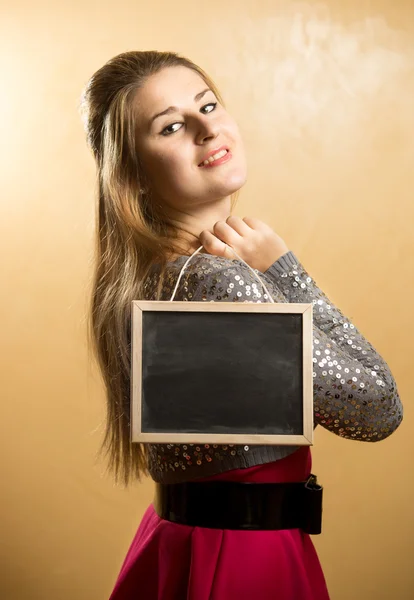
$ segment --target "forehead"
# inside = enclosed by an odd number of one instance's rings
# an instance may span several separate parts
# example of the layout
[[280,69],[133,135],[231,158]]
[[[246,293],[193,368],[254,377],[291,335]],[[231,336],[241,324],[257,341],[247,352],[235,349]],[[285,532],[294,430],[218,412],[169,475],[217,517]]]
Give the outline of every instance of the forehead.
[[150,76],[146,81],[142,88],[137,91],[135,99],[140,117],[146,120],[150,118],[155,113],[163,111],[171,105],[174,105],[178,107],[193,103],[195,95],[207,86],[199,74],[191,69],[181,66],[166,68],[159,72]]

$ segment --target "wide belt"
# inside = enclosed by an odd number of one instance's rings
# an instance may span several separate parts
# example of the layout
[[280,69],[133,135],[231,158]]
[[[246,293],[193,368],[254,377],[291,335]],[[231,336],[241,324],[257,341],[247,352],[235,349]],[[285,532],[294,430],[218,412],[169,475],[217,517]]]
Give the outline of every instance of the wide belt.
[[156,483],[154,506],[156,512],[162,518],[178,524],[217,529],[260,530],[300,529],[309,534],[321,534],[323,487],[317,483],[316,475],[311,474],[306,481],[289,483],[262,483],[223,481],[195,481],[171,484]]

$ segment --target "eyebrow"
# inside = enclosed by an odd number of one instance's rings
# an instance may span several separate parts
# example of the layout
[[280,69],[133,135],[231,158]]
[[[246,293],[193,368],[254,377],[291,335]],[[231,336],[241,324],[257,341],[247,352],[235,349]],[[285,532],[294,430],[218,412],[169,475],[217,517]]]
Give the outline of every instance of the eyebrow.
[[[179,112],[179,108],[175,106],[171,106],[169,107],[163,111],[155,115],[151,118],[149,123],[149,127],[151,127],[153,123],[158,117],[176,112]],[[194,102],[198,102],[208,91],[212,91],[211,88],[207,88],[197,94],[194,98]]]

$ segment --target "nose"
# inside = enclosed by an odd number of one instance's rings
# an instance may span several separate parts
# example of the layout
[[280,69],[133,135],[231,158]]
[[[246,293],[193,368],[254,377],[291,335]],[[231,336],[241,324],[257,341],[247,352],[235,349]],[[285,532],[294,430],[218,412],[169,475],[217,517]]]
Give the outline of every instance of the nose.
[[219,126],[217,122],[208,121],[204,119],[198,126],[196,138],[196,144],[202,145],[211,140],[213,140],[218,137],[219,133]]

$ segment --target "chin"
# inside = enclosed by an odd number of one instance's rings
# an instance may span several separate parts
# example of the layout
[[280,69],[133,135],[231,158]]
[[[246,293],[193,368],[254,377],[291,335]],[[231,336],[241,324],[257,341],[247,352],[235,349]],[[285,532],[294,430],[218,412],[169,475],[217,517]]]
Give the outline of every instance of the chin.
[[239,173],[234,173],[229,175],[226,179],[226,194],[229,195],[236,192],[244,186],[247,181],[247,172]]

